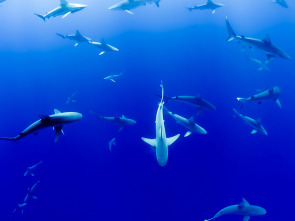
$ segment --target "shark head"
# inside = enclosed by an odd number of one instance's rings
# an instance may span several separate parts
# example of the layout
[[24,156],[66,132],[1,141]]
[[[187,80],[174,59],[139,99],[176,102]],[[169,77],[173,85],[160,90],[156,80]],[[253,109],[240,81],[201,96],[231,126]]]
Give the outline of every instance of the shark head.
[[78,4],[74,3],[76,4],[72,3],[68,3],[66,7],[69,7],[67,8],[71,9],[71,13],[74,13],[80,11],[88,6],[86,5]]
[[271,89],[273,94],[274,95],[279,95],[281,93],[281,89],[279,87],[275,86]]

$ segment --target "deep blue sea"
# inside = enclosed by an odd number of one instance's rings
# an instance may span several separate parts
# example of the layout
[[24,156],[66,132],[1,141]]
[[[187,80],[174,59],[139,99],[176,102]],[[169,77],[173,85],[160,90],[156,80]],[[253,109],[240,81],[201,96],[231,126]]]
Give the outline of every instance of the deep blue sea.
[[[56,108],[62,112],[75,111],[83,114],[82,120],[64,126],[64,134],[55,144],[53,128],[41,129],[37,135],[31,134],[16,142],[0,141],[1,198],[0,205],[0,220],[47,221],[62,221],[66,220],[89,221],[123,220],[134,221],[169,221],[173,220],[200,221],[213,217],[220,209],[230,205],[239,204],[244,196],[250,203],[267,209],[267,215],[254,217],[249,220],[266,221],[292,220],[295,206],[295,102],[294,98],[295,90],[295,42],[295,1],[287,0],[289,8],[284,8],[265,0],[218,0],[225,5],[213,14],[209,11],[188,11],[186,7],[201,4],[204,0],[161,0],[159,9],[152,3],[132,10],[134,15],[121,11],[113,11],[107,9],[121,0],[71,0],[76,3],[87,4],[86,8],[63,19],[59,16],[44,22],[33,13],[44,14],[61,4],[58,0],[6,0],[0,6],[0,55],[1,59],[0,102],[0,137],[13,137],[44,115],[51,115]],[[168,115],[164,114],[166,133],[170,137],[180,133],[181,137],[169,147],[168,164],[161,168],[157,162],[154,149],[142,141],[140,137],[155,138],[155,119],[161,92],[160,81],[164,82],[165,96],[189,95],[200,96],[216,105],[216,111],[205,110],[197,116],[197,108],[182,103],[168,102],[165,106],[174,112],[187,118],[194,116],[196,122],[207,130],[207,135],[193,134],[186,138],[182,136],[188,131]],[[237,34],[260,39],[269,33],[273,43],[293,57],[291,61],[275,57],[268,65],[271,71],[257,71],[258,66],[254,62],[248,61],[239,44],[225,41],[228,36],[225,21],[226,15]],[[250,134],[252,129],[240,119],[234,117],[233,108],[241,108],[236,97],[247,97],[275,86],[281,87],[281,109],[272,101],[248,104],[238,111],[255,119],[260,118],[269,135]],[[119,53],[106,53],[99,56],[99,50],[84,43],[74,47],[75,42],[61,38],[55,33],[72,34],[77,30],[94,41],[104,40],[119,49]],[[118,126],[93,116],[90,111],[106,116],[119,116],[124,115],[137,121],[137,125],[126,127],[122,132],[118,132]],[[14,208],[23,202],[27,189],[40,179],[35,194],[39,199],[29,201],[22,214],[18,211],[12,215]],[[27,167],[35,164],[43,159],[43,163],[36,169],[34,177],[24,175]],[[257,49],[247,50],[248,54],[260,60],[265,59],[265,54]],[[243,221],[243,216],[228,215],[216,219],[222,221]],[[109,74],[125,72],[115,83],[103,79]],[[108,142],[115,136],[117,145],[109,151]],[[76,91],[75,103],[66,104],[68,97]]]

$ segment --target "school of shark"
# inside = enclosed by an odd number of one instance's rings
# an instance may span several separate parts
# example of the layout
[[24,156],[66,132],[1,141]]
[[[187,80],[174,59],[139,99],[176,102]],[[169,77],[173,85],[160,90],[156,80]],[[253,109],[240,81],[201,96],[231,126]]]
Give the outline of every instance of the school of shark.
[[[166,96],[164,89],[168,86],[163,82],[159,82],[159,90],[162,94],[158,96],[159,101],[155,115],[155,134],[142,134],[142,143],[147,146],[153,149],[155,153],[155,163],[159,164],[159,168],[167,166],[168,160],[169,147],[175,142],[181,142],[182,139],[189,139],[188,136],[202,136],[208,133],[205,125],[199,125],[194,116],[182,116],[174,112],[170,109],[169,104],[173,103],[177,105],[181,103],[195,110],[197,116],[201,114],[205,111],[211,114],[216,114],[217,107],[205,98],[199,95],[182,95]],[[34,139],[33,134],[37,135],[39,130],[47,130],[52,127],[54,131],[54,144],[60,140],[65,128],[77,123],[85,118],[82,113],[74,112],[63,112],[55,108],[52,114],[44,115],[39,115],[36,112],[37,120],[26,127],[22,128],[15,128],[18,134],[7,135],[1,135],[0,140],[4,142],[14,141],[21,145],[21,140],[26,139]],[[270,36],[266,33],[264,39],[258,39],[237,34],[237,27],[233,27],[231,23],[231,18],[225,16],[224,21],[224,29],[227,30],[228,36],[224,38],[228,42],[236,42],[244,48],[260,51],[266,55],[264,61],[251,57],[247,55],[247,59],[257,64],[259,71],[271,71],[267,65],[275,59],[292,60],[288,52],[279,47],[279,42],[273,42]],[[283,106],[279,99],[281,95],[281,89],[277,86],[273,85],[273,87],[264,89],[260,91],[254,91],[250,94],[236,95],[236,103],[240,108],[231,108],[233,117],[235,117],[249,127],[249,132],[255,136],[272,134],[262,124],[261,119],[255,119],[245,115],[243,107],[254,103],[273,102],[275,108],[281,109]],[[74,47],[83,44],[97,49],[100,56],[106,53],[120,53],[119,49],[104,40],[98,42],[87,36],[87,33],[82,33],[78,30],[75,30],[71,33],[55,33],[57,38],[61,41],[72,40]],[[58,6],[53,9],[43,8],[48,13],[36,12],[34,16],[40,23],[47,22],[52,19],[61,19],[70,18],[73,13],[79,13],[87,8],[86,4],[72,3],[67,0],[56,0]],[[229,206],[224,208],[218,212],[211,218],[204,220],[207,221],[214,220],[224,215],[239,215],[243,217],[242,221],[248,221],[251,216],[258,216],[266,214],[266,210],[262,207],[249,204],[245,198],[238,204]],[[108,7],[113,13],[124,13],[128,16],[136,16],[136,8],[152,5],[156,9],[161,7],[161,0],[124,0]],[[126,115],[114,116],[110,115],[104,116],[97,111],[88,110],[90,114],[98,123],[103,121],[116,125],[118,132],[123,133],[130,127],[136,127],[138,122]],[[39,198],[35,194],[37,188],[43,183],[38,179],[33,186],[29,187],[25,196],[22,202],[18,203],[12,214],[18,213],[23,214],[25,209],[30,202]],[[208,10],[210,14],[215,14],[227,5],[211,0],[205,0],[202,4],[187,7],[186,12],[196,13],[199,10]],[[183,135],[170,133],[169,128],[166,135],[165,120],[166,117],[176,122],[179,127],[183,128]],[[102,79],[111,84],[115,86],[119,80],[125,76],[125,72],[117,73],[110,73]],[[35,173],[44,163],[42,160],[28,167],[23,176],[34,178],[36,177]],[[270,2],[275,4],[279,7],[288,8],[287,0],[273,0]],[[112,152],[118,144],[115,136],[106,145]],[[78,102],[76,98],[78,91],[68,97],[66,104],[73,104]],[[2,0],[0,3],[4,4],[10,0]]]

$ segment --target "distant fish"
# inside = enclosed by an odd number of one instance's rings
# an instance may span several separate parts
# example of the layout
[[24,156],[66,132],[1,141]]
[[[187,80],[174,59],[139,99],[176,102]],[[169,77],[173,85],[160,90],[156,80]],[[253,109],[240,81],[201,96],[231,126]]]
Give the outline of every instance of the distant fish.
[[119,73],[121,74],[112,74],[104,78],[104,80],[109,80],[115,83],[115,79],[123,75],[124,72]]
[[75,92],[70,96],[68,98],[66,103],[67,105],[71,103],[76,103],[76,100],[74,99],[76,96],[78,92],[79,91]]
[[24,175],[24,176],[28,176],[29,175],[34,176],[33,170],[34,172],[38,166],[44,162],[42,161],[41,161],[36,164],[32,166],[27,168],[27,170]]
[[40,182],[40,180],[38,181],[30,188],[28,188],[28,191],[26,197],[25,197],[24,201],[26,204],[29,200],[34,199],[38,199],[35,195],[34,197],[34,193],[36,189]]
[[288,8],[288,5],[285,0],[272,0],[271,3],[276,3],[285,8]]
[[112,151],[112,146],[116,146],[116,138],[114,138],[110,140],[109,143],[109,150]]
[[51,11],[45,14],[46,15],[34,14],[36,15],[44,21],[45,21],[46,17],[48,20],[50,17],[54,17],[63,15],[62,19],[69,15],[69,14],[77,12],[88,6],[80,4],[72,3],[68,3],[67,0],[60,0],[60,6],[59,6]]
[[146,4],[146,1],[142,0],[124,0],[108,8],[110,10],[119,10],[124,11],[128,13],[133,15],[133,11],[132,13],[131,10],[136,8],[138,7]]
[[251,205],[243,198],[241,203],[237,205],[234,205],[226,207],[218,212],[213,218],[205,220],[206,221],[214,220],[215,219],[221,216],[226,215],[232,215],[230,214],[237,215],[242,215],[243,217],[243,221],[249,221],[250,217],[253,216],[257,216],[264,215],[266,214],[266,210],[264,208],[257,206]]
[[258,67],[257,71],[262,71],[262,70],[270,72],[270,70],[268,66],[267,65],[267,61],[263,62],[265,61],[261,61],[257,59],[253,58],[248,57],[250,58],[247,59],[259,65],[259,69]]
[[204,4],[202,4],[197,6],[191,7],[187,7],[189,11],[196,10],[212,10],[212,14],[214,14],[216,10],[216,9],[225,6],[222,4],[216,3],[211,0],[206,0],[208,1]]
[[236,113],[234,114],[239,117],[245,122],[253,128],[252,132],[251,133],[251,134],[255,134],[255,133],[259,132],[265,135],[269,135],[268,134],[264,127],[262,126],[261,121],[260,119],[256,120],[253,119],[247,116],[241,114],[235,109],[232,110]]
[[280,95],[281,91],[277,86],[275,86],[268,90],[267,90],[255,95],[253,95],[247,98],[242,98],[238,97],[237,100],[243,104],[251,102],[258,102],[259,104],[266,100],[274,100],[281,109],[282,107],[280,101],[278,97]]
[[99,118],[107,121],[110,122],[117,124],[120,126],[119,131],[120,132],[127,126],[131,125],[135,125],[136,123],[136,121],[132,119],[127,118],[123,115],[120,117],[109,117],[101,116],[92,111],[89,113],[91,113],[96,116],[99,117]]
[[146,4],[147,3],[151,3],[149,4],[155,3],[155,4],[159,9],[160,5],[159,4],[161,0],[144,0]]
[[21,203],[23,204],[18,204],[16,208],[13,210],[12,214],[17,213],[15,212],[20,211],[21,213],[22,214],[23,214],[24,208],[26,205],[27,207],[27,203]]
[[55,34],[57,35],[64,39],[67,39],[72,40],[76,42],[74,46],[78,46],[80,42],[81,43],[88,43],[92,41],[91,39],[85,36],[84,36],[77,30],[75,34],[65,35],[64,35],[57,33]]
[[89,43],[95,47],[99,48],[101,51],[99,55],[101,55],[105,53],[106,52],[117,52],[120,50],[118,49],[113,46],[110,46],[112,45],[106,43],[105,40],[100,41],[102,42],[93,42],[93,41]]
[[250,48],[255,48],[261,50],[266,53],[267,59],[267,63],[275,57],[280,57],[284,59],[291,60],[291,57],[286,53],[282,50],[273,44],[269,35],[266,35],[266,36],[263,40],[251,38],[243,36],[240,36],[236,35],[231,26],[229,22],[227,16],[226,19],[226,25],[228,30],[229,36],[226,41],[232,41],[234,40],[245,45]]

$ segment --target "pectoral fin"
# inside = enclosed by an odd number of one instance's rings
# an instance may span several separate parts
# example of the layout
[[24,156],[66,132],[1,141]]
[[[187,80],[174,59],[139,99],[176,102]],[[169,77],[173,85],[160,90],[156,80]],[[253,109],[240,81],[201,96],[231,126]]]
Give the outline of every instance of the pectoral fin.
[[79,45],[79,43],[75,43],[74,47],[75,45],[75,47]]
[[61,133],[63,133],[62,128],[63,127],[54,127],[55,131],[56,131],[55,138],[55,144],[57,142],[59,138]]
[[244,216],[243,219],[243,221],[249,221],[250,217],[251,216]]
[[178,134],[172,137],[168,138],[167,139],[167,143],[169,147],[171,144],[172,144],[179,138],[180,134]]
[[121,132],[124,128],[124,126],[121,126],[118,131],[119,132]]
[[282,108],[281,104],[279,99],[277,98],[275,101],[280,108]]
[[114,79],[110,79],[111,81],[115,83],[115,80]]
[[186,131],[188,132],[183,136],[186,137],[187,137],[192,134],[192,131],[188,130],[190,131]]
[[141,139],[148,144],[154,147],[156,147],[156,139],[150,139],[142,137]]
[[63,19],[68,16],[71,12],[67,12],[66,14],[62,16],[62,20]]
[[129,11],[130,10],[125,10],[126,12],[133,15],[133,12]]
[[257,129],[256,131],[255,129],[251,131],[251,134],[253,134],[257,133]]
[[102,53],[101,51],[99,55],[103,55],[105,52],[106,51],[102,51]]

